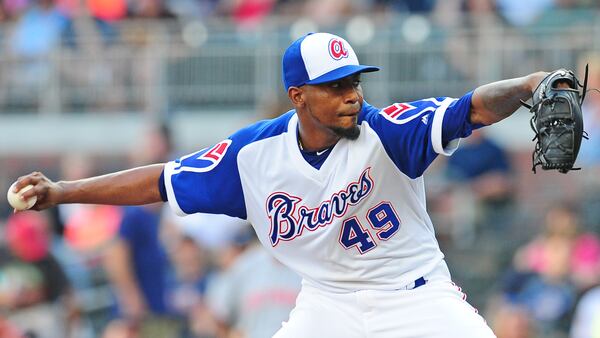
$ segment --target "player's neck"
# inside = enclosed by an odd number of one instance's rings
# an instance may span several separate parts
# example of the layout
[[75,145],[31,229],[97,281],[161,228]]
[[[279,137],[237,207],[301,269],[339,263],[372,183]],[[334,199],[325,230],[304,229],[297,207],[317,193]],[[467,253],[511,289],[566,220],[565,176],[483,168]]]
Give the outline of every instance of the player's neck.
[[312,130],[308,131],[309,128],[304,128],[299,123],[297,136],[300,149],[306,151],[319,151],[331,147],[339,141],[340,137],[329,130],[321,130],[314,128]]

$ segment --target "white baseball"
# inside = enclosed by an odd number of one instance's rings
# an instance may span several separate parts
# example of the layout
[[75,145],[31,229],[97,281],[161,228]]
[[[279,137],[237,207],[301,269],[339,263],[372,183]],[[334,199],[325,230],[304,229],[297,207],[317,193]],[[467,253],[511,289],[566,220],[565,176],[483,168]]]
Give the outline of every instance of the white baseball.
[[12,184],[7,193],[7,199],[10,205],[15,209],[19,211],[25,210],[30,208],[34,206],[37,201],[37,196],[34,196],[25,201],[21,198],[22,194],[32,188],[33,188],[33,185],[28,185],[23,188],[16,193],[13,190],[16,184],[16,182]]

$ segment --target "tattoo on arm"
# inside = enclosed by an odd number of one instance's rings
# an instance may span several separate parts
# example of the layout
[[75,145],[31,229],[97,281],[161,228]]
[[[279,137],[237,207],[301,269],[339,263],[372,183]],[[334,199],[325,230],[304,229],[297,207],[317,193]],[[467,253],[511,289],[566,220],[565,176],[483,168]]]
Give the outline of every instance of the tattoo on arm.
[[549,73],[543,72],[536,72],[523,77],[500,81],[481,86],[476,89],[472,97],[470,118],[472,123],[488,125],[499,121],[509,116],[517,110],[520,106],[520,100],[526,101],[531,97],[534,90],[547,75]]
[[475,96],[472,102],[473,107],[472,122],[478,122],[486,124],[490,124],[501,120],[509,116],[517,110],[520,106],[520,100],[526,100],[530,98],[532,93],[526,77],[518,78],[500,81],[485,85],[477,88],[474,95]]

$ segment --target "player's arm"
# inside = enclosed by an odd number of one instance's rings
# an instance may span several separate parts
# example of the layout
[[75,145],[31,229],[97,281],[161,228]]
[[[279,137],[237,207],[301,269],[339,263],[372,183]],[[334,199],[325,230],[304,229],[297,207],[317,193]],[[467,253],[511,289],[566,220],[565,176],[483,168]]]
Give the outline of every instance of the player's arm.
[[520,106],[520,100],[526,101],[531,98],[533,92],[538,85],[548,73],[544,72],[536,72],[523,77],[511,79],[491,83],[476,88],[472,96],[470,118],[471,123],[478,124],[489,125],[499,121],[509,116],[517,110]]
[[24,193],[22,197],[26,200],[37,195],[37,202],[32,209],[39,210],[45,209],[58,204],[71,203],[105,204],[116,205],[139,205],[153,203],[162,201],[159,188],[159,180],[165,164],[154,164],[100,176],[72,181],[64,181],[54,182],[50,180],[40,172],[35,172],[17,179],[16,191],[30,184],[34,187]]

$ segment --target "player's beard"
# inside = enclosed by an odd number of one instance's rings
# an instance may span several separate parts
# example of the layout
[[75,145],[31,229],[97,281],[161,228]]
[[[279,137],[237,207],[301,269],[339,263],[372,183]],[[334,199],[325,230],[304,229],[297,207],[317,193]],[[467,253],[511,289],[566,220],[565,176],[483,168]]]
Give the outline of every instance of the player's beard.
[[337,135],[343,138],[345,138],[351,140],[356,140],[360,135],[360,130],[359,126],[355,124],[351,127],[347,128],[343,128],[339,127],[331,126],[328,128],[331,130]]

